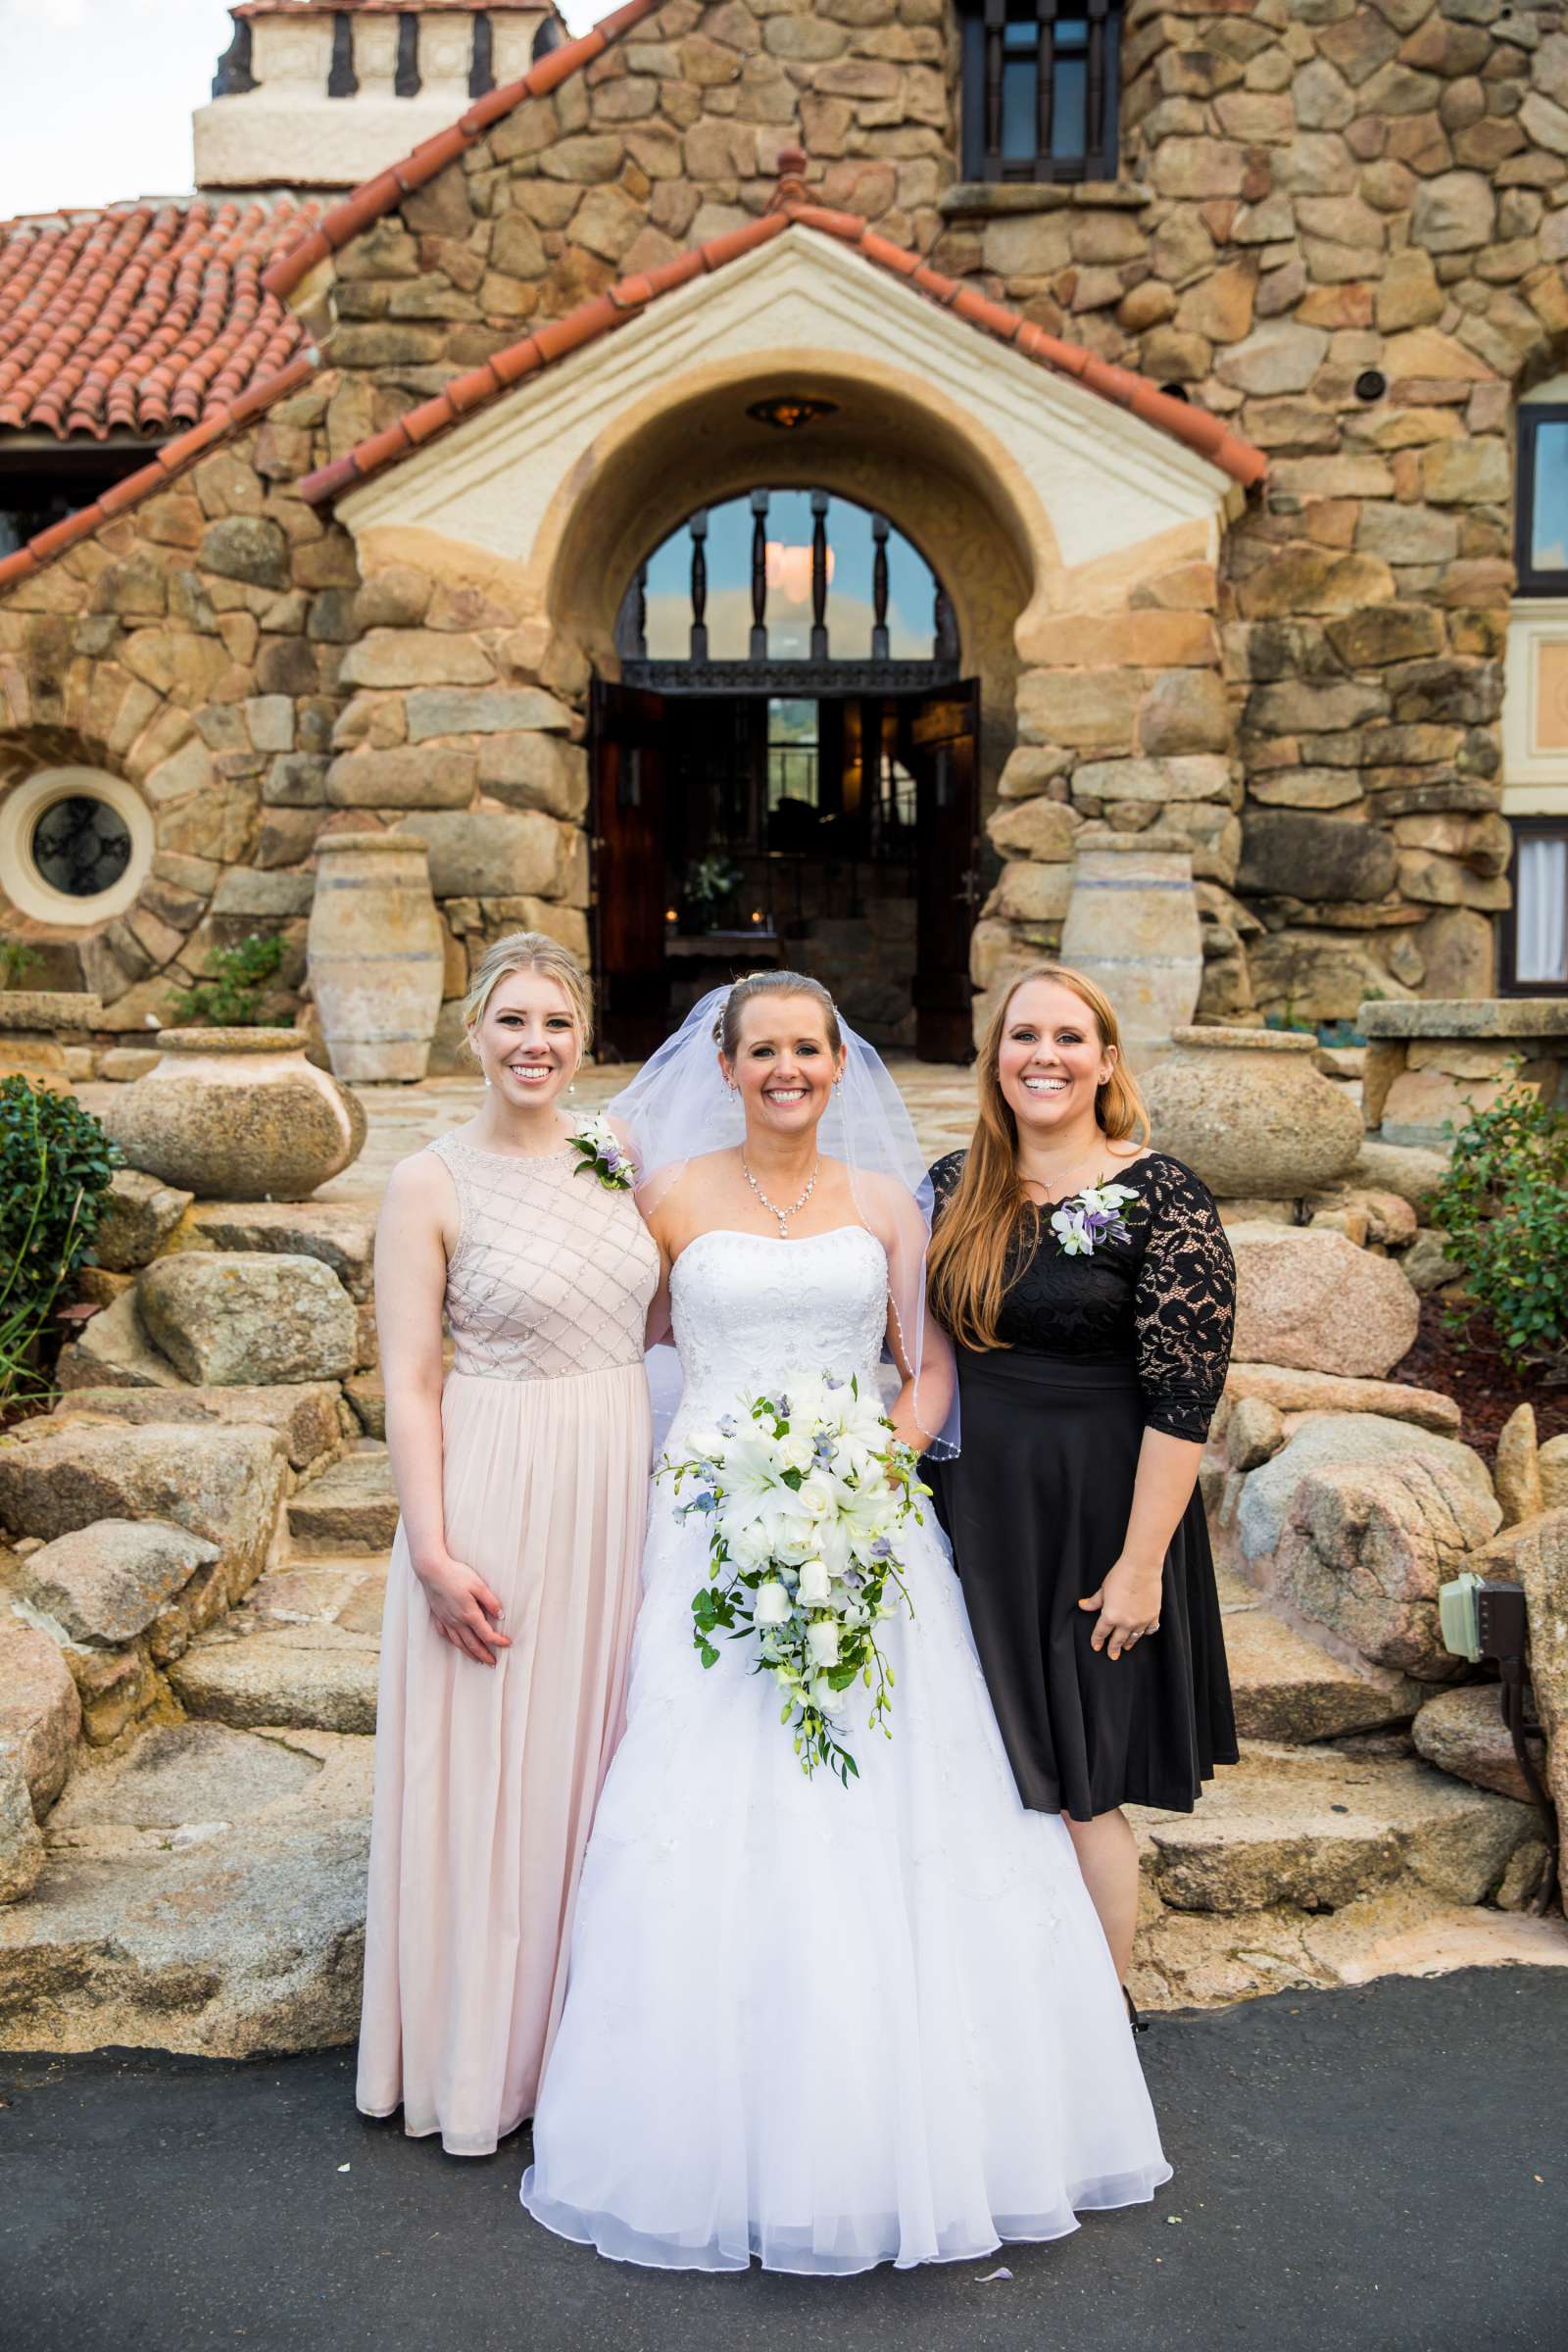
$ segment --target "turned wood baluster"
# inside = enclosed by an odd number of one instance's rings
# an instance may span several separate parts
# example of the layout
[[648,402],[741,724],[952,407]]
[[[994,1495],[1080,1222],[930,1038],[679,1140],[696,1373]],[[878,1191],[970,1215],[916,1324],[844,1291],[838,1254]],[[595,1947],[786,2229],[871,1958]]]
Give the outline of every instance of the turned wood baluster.
[[1108,18],[1112,0],[1089,0],[1089,15],[1085,131],[1085,177],[1114,179],[1117,174],[1117,159],[1110,152],[1108,134],[1114,117],[1107,103],[1107,80]]
[[1035,177],[1048,180],[1053,174],[1052,155],[1054,71],[1054,39],[1056,0],[1036,0],[1038,24],[1037,71],[1037,122]]
[[940,662],[957,660],[958,646],[955,615],[950,601],[939,581],[935,587],[934,608],[934,659]]
[[813,519],[811,565],[812,625],[810,639],[810,656],[813,661],[828,659],[828,632],[826,624],[826,611],[828,588],[828,534],[827,530],[828,493],[814,490],[811,494],[811,509]]
[[872,516],[873,556],[872,591],[873,595],[873,621],[870,656],[873,661],[889,660],[890,639],[887,623],[890,586],[887,545],[890,525],[886,516],[874,513]]
[[1004,175],[1003,139],[1003,94],[1006,0],[985,0],[984,178],[988,180],[1001,180]]
[[769,495],[766,490],[754,490],[751,495],[751,506],[754,519],[752,554],[752,595],[753,624],[750,637],[750,659],[766,662],[767,657],[767,632],[765,622],[767,585],[766,576],[766,537],[765,528]]
[[418,96],[421,85],[419,67],[419,19],[417,15],[406,13],[398,18],[398,36],[394,87],[395,95],[401,98]]
[[690,657],[695,662],[708,660],[709,634],[706,624],[706,609],[708,597],[708,575],[706,549],[709,517],[706,510],[697,513],[691,517],[689,526],[692,544],[690,585],[692,615],[690,634]]

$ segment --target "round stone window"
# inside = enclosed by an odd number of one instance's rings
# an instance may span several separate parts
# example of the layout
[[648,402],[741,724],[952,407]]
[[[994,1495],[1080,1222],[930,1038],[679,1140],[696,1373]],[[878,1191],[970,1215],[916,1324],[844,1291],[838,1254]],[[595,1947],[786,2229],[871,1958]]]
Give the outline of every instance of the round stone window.
[[137,792],[122,780],[90,768],[71,767],[42,771],[15,788],[0,806],[0,876],[7,895],[22,912],[49,924],[80,926],[122,914],[133,902],[151,865],[154,843],[151,813]]

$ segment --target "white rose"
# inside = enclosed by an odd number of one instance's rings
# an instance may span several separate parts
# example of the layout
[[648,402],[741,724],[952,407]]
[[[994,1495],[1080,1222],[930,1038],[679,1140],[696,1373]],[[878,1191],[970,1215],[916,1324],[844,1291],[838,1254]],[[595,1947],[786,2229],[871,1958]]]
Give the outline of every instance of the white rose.
[[777,1442],[777,1456],[784,1468],[803,1473],[810,1468],[814,1456],[814,1447],[810,1438],[792,1429],[791,1434]]
[[834,1496],[826,1485],[818,1478],[813,1477],[806,1479],[795,1496],[795,1507],[809,1521],[818,1522],[830,1516],[835,1508]]
[[819,1558],[810,1558],[802,1564],[799,1583],[799,1596],[803,1604],[810,1606],[826,1604],[830,1593],[830,1576],[826,1562]]
[[794,1512],[781,1512],[773,1516],[769,1530],[771,1554],[790,1564],[813,1555],[818,1547],[816,1536],[809,1522]]
[[691,1431],[688,1442],[691,1451],[697,1458],[707,1461],[715,1461],[721,1459],[725,1449],[726,1442],[721,1432],[715,1427],[709,1426]]
[[726,1543],[731,1557],[743,1568],[754,1569],[763,1567],[772,1555],[772,1547],[768,1532],[760,1522],[755,1520],[732,1531],[726,1529]]
[[776,1580],[768,1580],[757,1590],[754,1606],[754,1622],[760,1626],[778,1626],[786,1623],[791,1613],[790,1596],[784,1585]]
[[824,1668],[835,1666],[839,1659],[839,1627],[832,1618],[814,1619],[808,1627],[808,1649],[814,1665]]

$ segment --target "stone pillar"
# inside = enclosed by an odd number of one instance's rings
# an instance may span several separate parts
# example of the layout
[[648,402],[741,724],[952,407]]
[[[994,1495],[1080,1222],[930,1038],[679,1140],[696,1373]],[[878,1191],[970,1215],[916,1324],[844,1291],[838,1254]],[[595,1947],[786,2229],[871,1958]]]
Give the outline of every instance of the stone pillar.
[[1130,1063],[1140,1069],[1170,1049],[1173,1031],[1190,1023],[1199,999],[1203,967],[1201,934],[1194,886],[1192,847],[1181,835],[1160,829],[1128,835],[1091,824],[1077,836],[1069,901],[1061,941],[1061,958],[1100,985],[1116,1008]]

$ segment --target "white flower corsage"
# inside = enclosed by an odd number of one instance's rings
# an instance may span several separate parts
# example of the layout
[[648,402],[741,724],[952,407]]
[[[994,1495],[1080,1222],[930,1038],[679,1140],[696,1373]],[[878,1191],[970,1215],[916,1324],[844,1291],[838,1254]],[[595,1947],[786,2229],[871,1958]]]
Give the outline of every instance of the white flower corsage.
[[1126,1240],[1129,1231],[1121,1214],[1122,1206],[1136,1198],[1136,1189],[1110,1182],[1086,1187],[1059,1206],[1051,1217],[1051,1226],[1066,1255],[1092,1255],[1101,1242]]
[[592,1173],[607,1190],[633,1190],[638,1180],[638,1170],[633,1156],[621,1144],[608,1118],[600,1116],[586,1121],[569,1139],[569,1147],[580,1154],[580,1163],[574,1174]]

